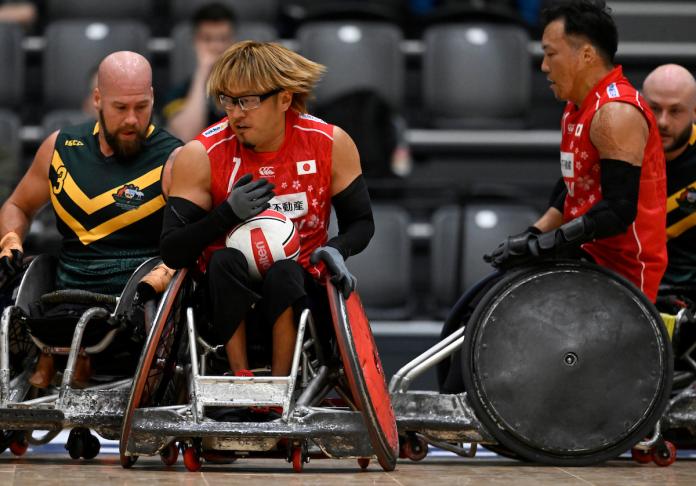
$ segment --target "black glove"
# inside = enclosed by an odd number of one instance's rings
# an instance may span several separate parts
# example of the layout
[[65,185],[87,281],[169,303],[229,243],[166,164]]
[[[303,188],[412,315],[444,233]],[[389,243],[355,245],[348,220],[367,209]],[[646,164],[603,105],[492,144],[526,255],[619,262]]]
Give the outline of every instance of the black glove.
[[530,240],[542,233],[539,229],[534,226],[530,226],[523,232],[519,234],[510,236],[500,243],[497,248],[490,253],[483,256],[484,261],[497,268],[509,266],[515,263],[505,264],[511,260],[517,263],[521,263],[521,259],[528,257]]
[[13,279],[16,275],[22,271],[23,267],[23,255],[22,251],[15,249],[11,250],[12,257],[7,256],[7,255],[0,258],[0,288],[4,287],[5,284]]
[[339,251],[335,248],[328,246],[324,246],[316,249],[310,256],[310,262],[315,265],[321,261],[325,263],[332,276],[331,281],[338,289],[342,294],[346,300],[356,287],[357,283],[357,279],[350,273],[345,264],[345,260]]
[[237,217],[243,221],[257,215],[271,206],[268,201],[275,196],[273,190],[275,186],[263,178],[252,181],[253,176],[249,173],[241,177],[236,183],[227,199],[228,203]]
[[592,240],[594,233],[594,226],[589,219],[583,216],[570,221],[556,229],[542,234],[536,227],[531,227],[523,233],[509,237],[503,242],[489,255],[484,255],[484,260],[497,268],[504,268],[525,263],[536,259],[561,256],[564,250],[576,247],[583,243]]

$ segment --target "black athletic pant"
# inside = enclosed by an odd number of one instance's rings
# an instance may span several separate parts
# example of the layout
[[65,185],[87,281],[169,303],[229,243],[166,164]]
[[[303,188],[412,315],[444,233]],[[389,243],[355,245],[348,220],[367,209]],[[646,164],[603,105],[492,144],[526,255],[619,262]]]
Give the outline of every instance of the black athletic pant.
[[289,307],[293,307],[296,323],[302,310],[308,307],[312,310],[315,320],[325,319],[328,314],[328,303],[325,289],[315,280],[294,260],[282,260],[274,263],[266,274],[262,282],[254,282],[250,279],[246,260],[239,250],[231,248],[223,248],[213,253],[207,268],[206,279],[208,299],[212,312],[212,324],[215,337],[220,344],[227,343],[239,326],[243,319],[246,323],[246,331],[252,341],[255,335],[265,341],[271,336],[273,326],[278,317]]

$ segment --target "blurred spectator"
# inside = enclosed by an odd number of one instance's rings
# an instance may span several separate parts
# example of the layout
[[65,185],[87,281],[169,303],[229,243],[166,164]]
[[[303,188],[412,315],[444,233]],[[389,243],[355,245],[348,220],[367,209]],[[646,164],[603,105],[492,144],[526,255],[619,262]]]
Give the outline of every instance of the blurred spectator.
[[214,100],[208,98],[206,94],[206,85],[212,66],[219,56],[234,42],[236,16],[230,9],[219,3],[211,3],[203,6],[195,12],[192,19],[194,43],[197,61],[196,69],[190,79],[173,88],[165,98],[165,105],[162,111],[169,131],[183,141],[189,141],[205,128],[225,116],[225,112],[215,104]]
[[31,27],[37,19],[37,11],[36,7],[33,3],[25,1],[12,1],[14,0],[4,1],[0,0],[0,22],[8,22],[21,24],[25,29]]

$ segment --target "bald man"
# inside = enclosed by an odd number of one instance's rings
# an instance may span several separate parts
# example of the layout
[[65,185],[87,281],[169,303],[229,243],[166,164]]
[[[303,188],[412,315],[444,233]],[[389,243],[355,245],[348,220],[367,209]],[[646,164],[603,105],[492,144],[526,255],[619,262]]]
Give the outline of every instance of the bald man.
[[[149,62],[138,53],[124,51],[111,54],[99,64],[97,86],[93,92],[93,101],[100,120],[59,130],[47,137],[40,146],[30,167],[13,193],[0,209],[0,292],[15,282],[22,268],[23,242],[33,217],[49,201],[56,215],[57,225],[62,237],[55,285],[57,289],[82,289],[104,294],[118,295],[135,269],[147,259],[159,254],[159,237],[171,170],[171,163],[182,142],[151,123],[153,104],[152,71]],[[45,377],[36,377],[32,384],[46,386]]]
[[656,117],[667,163],[667,232],[668,266],[661,284],[674,285],[696,285],[696,124],[696,81],[691,73],[683,67],[675,64],[661,65],[650,73],[644,82],[642,91],[645,98]]

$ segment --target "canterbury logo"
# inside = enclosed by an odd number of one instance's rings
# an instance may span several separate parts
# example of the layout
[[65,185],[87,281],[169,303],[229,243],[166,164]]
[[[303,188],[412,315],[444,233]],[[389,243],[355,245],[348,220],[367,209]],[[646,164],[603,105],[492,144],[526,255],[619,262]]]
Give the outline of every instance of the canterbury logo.
[[76,139],[71,139],[73,140],[66,140],[64,145],[67,146],[82,146],[85,144],[81,141]]
[[275,167],[268,166],[264,167],[261,167],[258,172],[259,172],[259,175],[268,177],[273,176],[275,175],[274,168]]

